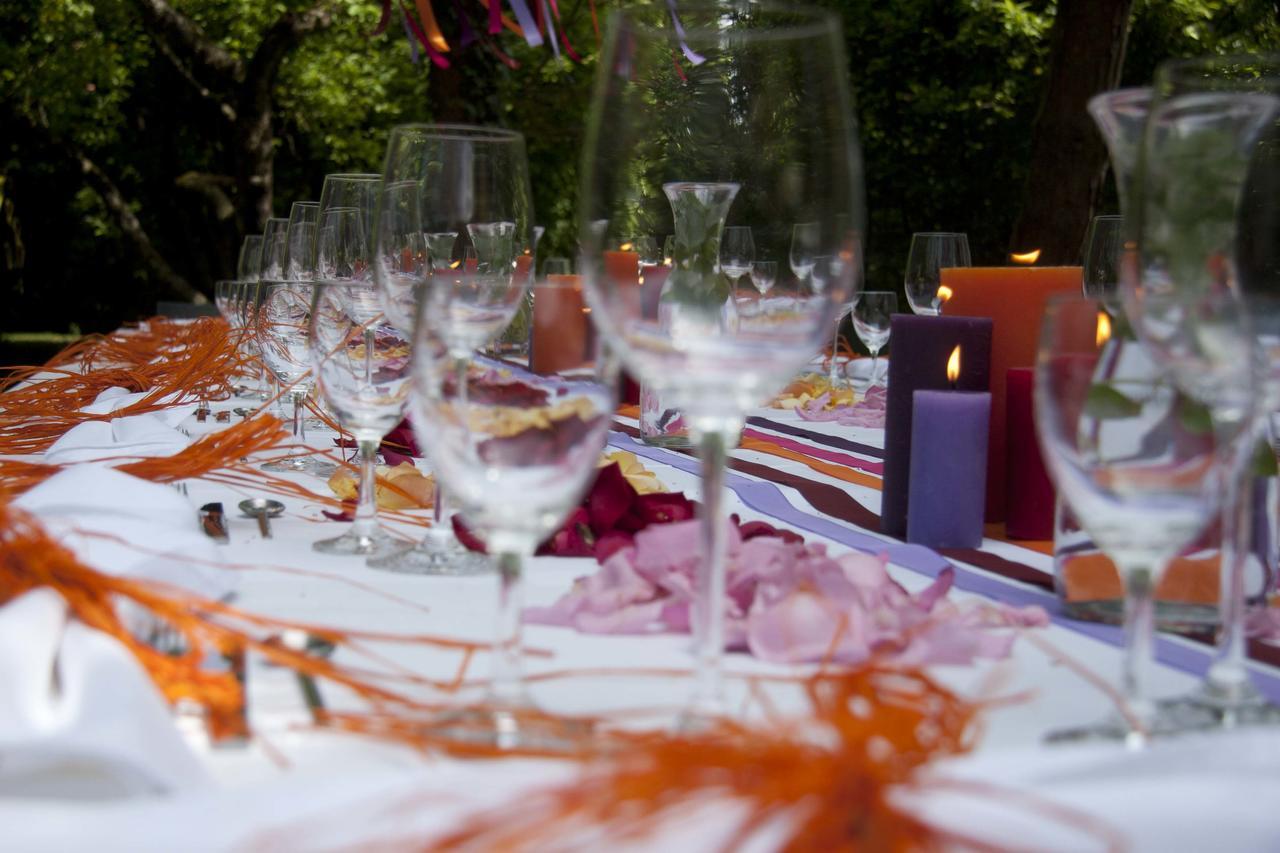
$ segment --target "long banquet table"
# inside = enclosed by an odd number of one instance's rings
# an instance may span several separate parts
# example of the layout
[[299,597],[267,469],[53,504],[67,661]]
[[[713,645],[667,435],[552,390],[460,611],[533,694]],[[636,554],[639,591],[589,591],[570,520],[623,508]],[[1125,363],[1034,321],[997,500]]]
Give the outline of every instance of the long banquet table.
[[[981,794],[910,794],[913,809],[1011,848],[1086,849],[1099,847],[1099,837],[1045,815],[1044,802],[1079,810],[1111,828],[1136,849],[1280,849],[1280,732],[1248,731],[1191,736],[1132,754],[1118,744],[1045,746],[1045,732],[1106,715],[1112,700],[1075,670],[1052,659],[1046,645],[1110,682],[1119,674],[1119,629],[1066,619],[1050,589],[1051,557],[1041,549],[988,538],[978,552],[937,553],[884,537],[874,528],[883,431],[803,421],[791,412],[761,408],[749,420],[746,447],[733,453],[731,512],[795,531],[838,552],[849,548],[889,553],[892,576],[910,590],[922,589],[948,564],[956,567],[954,598],[1042,605],[1052,616],[1051,625],[1017,641],[1008,660],[930,669],[943,683],[968,697],[1019,696],[988,710],[975,753],[943,763],[932,772],[998,787]],[[294,675],[251,656],[247,676],[252,741],[241,749],[195,746],[211,783],[152,795],[86,798],[4,791],[0,797],[3,849],[63,849],[88,843],[107,849],[327,849],[374,844],[421,844],[475,810],[517,803],[529,792],[573,777],[572,764],[546,759],[463,760],[424,754],[406,746],[313,728]],[[230,512],[230,542],[217,550],[235,586],[234,603],[249,611],[336,627],[488,640],[495,597],[494,577],[415,576],[369,569],[363,559],[314,554],[308,545],[341,526],[320,516],[321,505],[293,500],[265,540],[254,522]],[[690,639],[682,635],[588,636],[563,628],[530,625],[524,633],[530,674],[583,670],[584,675],[533,681],[534,697],[550,711],[585,713],[639,707],[677,710],[690,691],[690,679],[666,671],[691,667]],[[696,465],[689,455],[636,442],[634,419],[620,413],[610,445],[636,454],[667,488],[698,497]],[[1192,639],[1162,636],[1152,686],[1159,695],[1190,689],[1210,661],[1211,648]],[[595,566],[592,560],[538,557],[528,564],[527,604],[548,605]],[[633,847],[702,849],[724,840],[712,807]],[[382,644],[378,653],[414,672],[449,676],[458,657],[422,646]],[[744,676],[802,671],[730,653],[727,658],[733,708],[757,717]],[[194,508],[215,500],[230,508],[258,491],[188,480],[184,499]],[[1259,686],[1280,701],[1280,668],[1255,659],[1252,670]],[[321,686],[328,709],[358,708],[361,701],[337,688]],[[196,437],[224,426],[191,414],[178,427]],[[796,692],[777,686],[773,697],[782,711],[798,709]],[[333,433],[312,430],[310,444],[332,450]],[[299,483],[323,492],[323,480],[296,474]],[[234,400],[214,403],[215,411],[247,404]],[[473,675],[486,671],[483,654],[473,664]],[[1040,806],[1029,806],[1015,795],[1033,795]],[[405,536],[420,536],[421,527],[403,526]],[[756,847],[769,847],[767,831]]]

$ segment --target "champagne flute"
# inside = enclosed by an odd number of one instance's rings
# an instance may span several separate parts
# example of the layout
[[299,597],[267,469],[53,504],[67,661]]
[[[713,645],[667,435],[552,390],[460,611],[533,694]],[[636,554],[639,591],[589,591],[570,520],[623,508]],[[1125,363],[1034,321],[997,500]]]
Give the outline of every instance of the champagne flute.
[[314,201],[298,201],[291,205],[286,234],[285,259],[285,277],[290,280],[308,280],[314,276],[314,249],[316,224],[319,212],[319,203]]
[[777,279],[777,262],[770,260],[765,261],[754,261],[751,266],[750,275],[752,284],[761,296],[766,296],[773,287]]
[[970,252],[966,234],[953,232],[916,232],[912,237],[904,279],[905,293],[909,304],[915,314],[933,316],[942,313],[942,308],[948,296],[941,288],[941,269],[971,266]]
[[855,332],[868,350],[872,358],[869,387],[874,387],[877,383],[877,365],[878,353],[888,341],[891,333],[891,316],[898,311],[897,295],[893,292],[883,291],[862,291],[855,298],[852,315]]
[[[821,346],[838,307],[850,301],[858,280],[853,256],[862,215],[862,176],[838,18],[822,11],[750,5],[681,5],[677,14],[665,6],[621,10],[614,15],[601,57],[589,119],[579,208],[582,269],[594,322],[609,345],[618,347],[629,371],[684,413],[702,462],[701,556],[692,611],[697,661],[696,687],[683,724],[693,727],[724,712],[721,661],[724,645],[726,517],[725,467],[727,450],[737,442],[746,411],[773,396]],[[759,309],[734,316],[720,266],[721,233],[731,205],[740,221],[792,223],[791,268],[802,281],[815,271],[818,257],[830,256],[822,286],[787,300],[762,300]],[[656,317],[647,317],[632,288],[605,275],[603,251],[634,230],[638,221],[649,233],[675,232],[673,263]],[[673,67],[672,55],[687,58]]]
[[[1178,393],[1169,373],[1147,356],[1144,346],[1113,333],[1111,319],[1101,302],[1073,297],[1053,301],[1046,312],[1037,361],[1034,396],[1036,426],[1047,466],[1060,495],[1098,546],[1115,562],[1125,587],[1124,629],[1125,649],[1121,686],[1125,701],[1122,716],[1051,735],[1051,739],[1119,739],[1136,749],[1151,737],[1175,732],[1178,728],[1159,712],[1147,692],[1147,672],[1152,654],[1155,585],[1173,557],[1198,538],[1220,509],[1223,475],[1234,449],[1212,434],[1191,441],[1178,424]],[[1126,397],[1125,407],[1098,406],[1096,390],[1101,387]]]

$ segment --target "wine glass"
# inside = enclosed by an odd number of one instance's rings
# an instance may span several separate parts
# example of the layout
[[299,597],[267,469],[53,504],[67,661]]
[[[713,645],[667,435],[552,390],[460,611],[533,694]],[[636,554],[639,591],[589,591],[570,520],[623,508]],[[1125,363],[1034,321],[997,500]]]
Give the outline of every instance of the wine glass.
[[778,269],[776,261],[769,260],[765,261],[754,261],[751,266],[750,275],[752,284],[762,297],[767,295],[776,282]]
[[[520,746],[546,749],[567,746],[566,732],[555,720],[537,712],[525,689],[522,674],[520,629],[523,591],[523,561],[560,526],[582,496],[595,471],[614,414],[617,369],[603,353],[561,352],[552,374],[520,373],[517,381],[525,387],[516,395],[494,395],[492,366],[478,357],[459,371],[456,339],[425,318],[425,311],[414,342],[414,421],[433,437],[428,449],[435,472],[458,502],[469,527],[484,541],[496,562],[500,578],[497,629],[493,646],[492,673],[485,705],[458,710],[438,722],[437,731],[445,737],[509,748]],[[550,291],[574,288],[574,283],[542,280],[533,284],[535,302],[560,296]],[[447,286],[442,300],[457,297],[459,290]]]
[[285,276],[288,280],[307,280],[314,276],[314,256],[315,234],[319,211],[319,203],[314,201],[298,201],[291,205],[286,233]]
[[917,232],[912,235],[904,281],[907,300],[914,313],[921,315],[939,315],[947,297],[946,292],[940,292],[941,282],[941,269],[971,266],[970,252],[966,234],[951,232]]
[[246,235],[243,241],[238,258],[237,267],[237,280],[244,281],[258,281],[259,268],[261,260],[263,235],[259,234]]
[[1101,215],[1093,218],[1086,233],[1082,251],[1083,283],[1083,295],[1106,302],[1114,314],[1120,309],[1119,286],[1122,260],[1125,247],[1125,225],[1123,215]]
[[[1126,312],[1149,347],[1162,361],[1185,361],[1185,339],[1211,337],[1216,344],[1197,349],[1196,370],[1183,371],[1185,389],[1209,408],[1216,430],[1243,432],[1224,504],[1220,608],[1222,623],[1215,660],[1196,694],[1165,705],[1172,714],[1193,705],[1209,710],[1222,725],[1280,722],[1280,709],[1266,701],[1249,680],[1244,644],[1245,570],[1251,537],[1248,495],[1252,492],[1252,452],[1280,403],[1280,377],[1276,369],[1276,312],[1270,302],[1280,291],[1280,262],[1276,258],[1277,198],[1280,96],[1280,55],[1219,57],[1168,62],[1158,68],[1132,188],[1133,223],[1138,249],[1134,263],[1126,265],[1123,286]],[[1241,389],[1203,368],[1249,360],[1221,346],[1224,330],[1248,333],[1261,366],[1250,408],[1239,401]],[[1234,322],[1221,322],[1224,314],[1234,314]],[[1187,325],[1192,332],[1170,336]]]
[[280,217],[273,217],[268,219],[264,228],[257,276],[258,280],[270,280],[277,281],[284,280],[287,257],[289,219]]
[[891,329],[891,316],[898,311],[897,295],[893,292],[883,291],[863,291],[855,296],[852,315],[855,333],[867,348],[872,358],[869,387],[874,387],[877,383],[877,361],[879,352],[889,340]]
[[[1118,739],[1139,748],[1152,736],[1171,733],[1177,728],[1158,712],[1145,689],[1153,643],[1154,588],[1172,558],[1199,537],[1220,509],[1223,475],[1233,450],[1211,433],[1190,438],[1179,425],[1179,397],[1171,377],[1137,342],[1114,332],[1111,318],[1100,301],[1072,297],[1055,299],[1046,311],[1037,361],[1034,397],[1036,427],[1047,466],[1060,495],[1099,547],[1114,561],[1125,587],[1124,627],[1125,649],[1121,686],[1125,702],[1119,717],[1052,735],[1052,739]],[[1123,405],[1103,405],[1101,400],[1124,400]]]
[[814,268],[822,239],[820,224],[815,222],[806,222],[793,225],[789,256],[789,263],[793,274],[801,284],[810,277]]
[[755,257],[755,247],[751,228],[746,226],[725,226],[722,233],[720,253],[721,269],[730,279],[732,288],[735,292],[740,278],[749,272]]
[[[472,281],[480,265],[467,226],[474,221],[520,222],[530,208],[521,136],[492,128],[458,125],[409,124],[393,128],[388,142],[376,235],[374,269],[388,316],[397,327],[412,331],[426,307],[423,291],[433,283]],[[435,477],[434,522],[422,541],[410,551],[368,561],[372,567],[409,573],[467,575],[491,571],[491,560],[462,548],[451,528],[447,496],[440,477]],[[505,281],[511,297],[511,317],[520,303],[519,280],[513,276]],[[495,336],[507,322],[501,316],[478,334]],[[533,245],[513,241],[512,251],[518,247],[517,262],[529,256]],[[416,420],[412,422],[424,448],[433,440]]]
[[[822,345],[838,307],[850,301],[858,280],[853,254],[862,213],[862,175],[838,18],[822,11],[746,5],[681,5],[676,15],[666,7],[625,9],[615,14],[602,54],[589,118],[580,205],[581,262],[593,321],[610,345],[618,347],[629,371],[684,413],[702,463],[701,557],[692,612],[698,676],[684,724],[694,726],[724,711],[721,669],[724,635],[726,519],[724,474],[727,450],[737,442],[746,412],[777,393]],[[801,280],[813,273],[820,257],[828,256],[824,284],[787,300],[760,300],[759,307],[735,317],[720,266],[722,227],[732,205],[736,220],[792,224],[791,268]],[[604,275],[603,251],[637,226],[653,233],[675,232],[673,262],[655,318],[647,316],[629,285]]]
[[[410,389],[410,338],[379,314],[366,320],[363,307],[376,297],[376,287],[370,277],[345,279],[321,278],[312,287],[310,352],[318,389],[343,426],[355,438],[361,462],[357,504],[352,525],[343,535],[313,543],[312,548],[321,553],[352,555],[380,555],[407,549],[410,544],[390,535],[377,521],[375,469],[381,438],[401,421]],[[318,236],[318,252],[323,256],[336,250],[334,245],[353,238],[365,243],[361,212],[351,208],[334,208],[326,212],[332,239],[326,238],[323,225]],[[317,272],[333,268],[319,262]],[[337,251],[350,251],[349,244]]]

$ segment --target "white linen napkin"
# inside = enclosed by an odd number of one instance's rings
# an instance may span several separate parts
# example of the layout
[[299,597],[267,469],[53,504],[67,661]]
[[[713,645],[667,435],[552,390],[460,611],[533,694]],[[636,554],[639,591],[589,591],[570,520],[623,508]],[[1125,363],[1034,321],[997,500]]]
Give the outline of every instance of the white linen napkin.
[[79,465],[63,470],[16,498],[13,504],[37,516],[46,529],[90,566],[109,574],[153,579],[180,586],[207,597],[222,598],[236,587],[238,576],[231,570],[220,568],[218,547],[200,530],[197,511],[185,497],[168,486],[150,482],[107,467]]
[[66,464],[115,459],[119,457],[153,457],[170,456],[191,445],[192,439],[175,429],[155,414],[142,414],[108,421],[93,421],[81,423],[67,431],[45,451],[43,461],[49,464]]
[[[83,407],[80,411],[91,414],[109,414],[133,404],[145,398],[149,392],[130,392],[121,386],[114,386],[103,390],[90,405]],[[163,420],[168,426],[176,426],[193,413],[197,407],[194,403],[177,404],[178,395],[171,394],[160,399],[161,404],[165,404],[169,407],[152,413]]]
[[67,604],[55,590],[35,589],[0,607],[0,797],[49,798],[109,798],[211,787],[211,780],[174,725],[166,703],[129,651],[113,638],[69,618]]

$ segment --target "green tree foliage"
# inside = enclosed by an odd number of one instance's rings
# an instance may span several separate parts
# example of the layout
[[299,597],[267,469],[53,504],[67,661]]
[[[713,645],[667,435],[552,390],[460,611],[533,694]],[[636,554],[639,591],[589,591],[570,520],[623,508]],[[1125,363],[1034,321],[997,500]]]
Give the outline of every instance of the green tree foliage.
[[[218,220],[211,196],[180,187],[175,180],[188,172],[219,174],[229,144],[217,96],[206,96],[162,51],[140,22],[136,0],[9,0],[0,6],[0,158],[3,258],[24,257],[24,266],[0,269],[4,329],[105,329],[149,312],[161,289],[124,243],[114,219],[50,135],[84,150],[113,179],[161,254],[182,275],[205,290],[232,269],[240,224]],[[867,170],[869,286],[897,288],[911,231],[942,229],[969,232],[976,262],[999,262],[1015,215],[1026,167],[1030,132],[1043,84],[1054,3],[997,0],[818,0],[842,14]],[[573,254],[578,167],[597,44],[585,0],[561,0],[569,36],[586,61],[574,63],[504,34],[497,43],[521,64],[509,70],[482,44],[453,54],[462,103],[433,103],[432,70],[426,58],[413,65],[398,17],[383,36],[371,37],[381,6],[376,0],[328,0],[333,23],[303,39],[285,60],[275,92],[275,210],[282,215],[292,199],[315,198],[327,171],[379,169],[387,129],[395,123],[455,115],[521,129],[527,135],[538,221],[547,227],[542,256]],[[1164,57],[1280,47],[1275,0],[1137,0],[1124,82],[1142,83]],[[280,13],[308,9],[314,0],[171,0],[231,56],[249,57]],[[435,2],[447,34],[457,33],[451,3]]]

